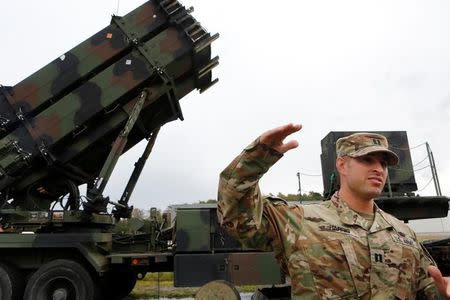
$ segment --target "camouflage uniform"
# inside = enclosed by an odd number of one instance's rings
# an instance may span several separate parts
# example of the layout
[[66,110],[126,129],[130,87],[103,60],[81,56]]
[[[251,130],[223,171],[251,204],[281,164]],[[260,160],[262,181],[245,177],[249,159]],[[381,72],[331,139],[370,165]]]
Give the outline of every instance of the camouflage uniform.
[[274,252],[282,268],[291,277],[292,299],[412,299],[419,298],[436,299],[440,298],[432,278],[427,276],[427,267],[433,262],[417,240],[415,233],[404,223],[376,207],[373,223],[351,209],[336,193],[331,200],[318,204],[290,206],[283,200],[275,198],[262,198],[257,182],[269,168],[283,156],[260,142],[258,138],[238,156],[221,174],[219,188],[218,218],[223,227],[247,246]]

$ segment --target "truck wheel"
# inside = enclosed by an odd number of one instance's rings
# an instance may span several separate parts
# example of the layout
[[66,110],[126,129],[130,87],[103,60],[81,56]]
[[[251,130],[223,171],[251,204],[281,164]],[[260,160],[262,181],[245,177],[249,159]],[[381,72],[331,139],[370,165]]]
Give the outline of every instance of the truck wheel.
[[75,261],[64,259],[58,259],[47,263],[40,267],[30,278],[25,289],[24,300],[46,300],[50,299],[57,300],[95,300],[95,287],[93,279],[87,270],[81,265]]
[[18,300],[22,298],[24,282],[21,275],[19,270],[15,267],[11,265],[4,263],[0,263],[0,299],[11,300]]
[[240,300],[241,298],[239,293],[232,283],[223,280],[216,280],[208,283],[202,286],[197,292],[195,296],[195,300],[223,299],[236,300]]

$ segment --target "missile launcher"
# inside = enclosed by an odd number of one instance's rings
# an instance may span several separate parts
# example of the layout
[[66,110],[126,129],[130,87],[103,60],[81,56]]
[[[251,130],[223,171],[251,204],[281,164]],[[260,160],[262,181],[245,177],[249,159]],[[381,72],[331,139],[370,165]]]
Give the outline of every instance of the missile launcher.
[[2,208],[20,208],[26,210],[44,210],[49,208],[51,203],[65,195],[69,195],[64,208],[77,210],[81,207],[77,187],[82,184],[88,184],[88,208],[94,212],[105,211],[107,199],[103,198],[101,193],[118,158],[122,153],[144,139],[150,139],[161,126],[170,121],[184,118],[178,100],[195,89],[202,92],[218,81],[212,79],[212,70],[218,63],[218,57],[211,58],[211,43],[219,36],[210,34],[190,14],[193,9],[187,9],[175,0],[150,0],[123,17],[113,16],[110,24],[89,38],[14,86],[0,86],[0,204]]
[[[161,127],[166,123],[183,117],[179,100],[195,89],[203,92],[219,80],[212,80],[212,69],[218,65],[218,57],[211,58],[211,44],[219,35],[210,35],[191,15],[192,8],[187,9],[175,0],[150,0],[123,17],[113,16],[110,24],[89,38],[14,86],[0,86],[0,257],[0,296],[2,300],[25,299],[34,300],[57,299],[121,299],[130,293],[138,278],[143,278],[147,272],[173,271],[174,263],[170,233],[163,229],[164,220],[158,220],[156,208],[151,209],[149,224],[138,218],[131,218],[133,207],[128,202]],[[143,140],[147,140],[147,145],[139,158],[119,200],[112,201],[102,193],[121,154]],[[80,194],[80,185],[87,185],[86,194]],[[110,212],[107,204],[113,204]]]

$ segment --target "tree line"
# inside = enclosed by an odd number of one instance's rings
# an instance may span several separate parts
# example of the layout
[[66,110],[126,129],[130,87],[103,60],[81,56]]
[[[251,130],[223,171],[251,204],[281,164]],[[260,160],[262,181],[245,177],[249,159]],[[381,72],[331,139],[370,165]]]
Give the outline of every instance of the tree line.
[[[320,201],[324,199],[322,195],[321,194],[316,192],[310,191],[310,192],[302,194],[284,194],[280,192],[279,193],[275,195],[271,193],[270,194],[264,196],[268,196],[275,197],[283,199],[287,201]],[[199,204],[206,204],[217,203],[217,199],[210,199],[203,201],[199,201]]]

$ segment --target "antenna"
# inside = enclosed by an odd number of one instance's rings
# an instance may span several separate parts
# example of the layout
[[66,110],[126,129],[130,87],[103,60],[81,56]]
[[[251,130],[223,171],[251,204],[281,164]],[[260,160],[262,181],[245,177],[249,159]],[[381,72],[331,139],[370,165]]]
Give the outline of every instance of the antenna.
[[434,182],[436,193],[439,197],[440,196],[442,195],[438,177],[435,163],[433,154],[429,145],[427,141],[426,144],[426,146],[429,160],[432,173],[432,177]]

